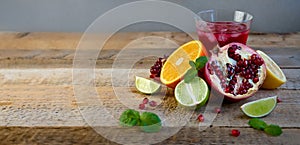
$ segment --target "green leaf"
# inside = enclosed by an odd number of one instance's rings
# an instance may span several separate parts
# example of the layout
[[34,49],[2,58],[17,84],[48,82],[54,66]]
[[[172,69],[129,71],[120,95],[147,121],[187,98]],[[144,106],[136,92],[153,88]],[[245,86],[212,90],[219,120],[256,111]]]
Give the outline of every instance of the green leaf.
[[195,77],[198,73],[198,71],[194,68],[190,68],[186,73],[184,76],[184,81],[187,83],[194,79]]
[[189,64],[191,67],[196,69],[196,65],[195,62],[191,61],[189,61]]
[[280,127],[277,125],[276,125],[270,124],[272,125],[268,125],[264,130],[267,134],[274,136],[278,136],[282,134],[282,130],[281,127]]
[[202,69],[205,65],[207,63],[208,59],[206,56],[202,56],[198,58],[197,58],[195,62],[197,70],[198,70]]
[[140,116],[139,112],[132,109],[127,109],[129,110],[124,111],[121,115],[119,119],[121,125],[124,126],[133,127],[131,126],[139,125],[140,123]]
[[253,118],[249,120],[248,124],[255,129],[262,130],[264,130],[267,126],[267,124],[262,120],[257,118]]
[[161,120],[158,115],[154,114],[156,113],[147,112],[143,112],[140,117],[141,123],[141,127],[142,131],[147,132],[156,132],[160,131],[160,130],[162,127]]

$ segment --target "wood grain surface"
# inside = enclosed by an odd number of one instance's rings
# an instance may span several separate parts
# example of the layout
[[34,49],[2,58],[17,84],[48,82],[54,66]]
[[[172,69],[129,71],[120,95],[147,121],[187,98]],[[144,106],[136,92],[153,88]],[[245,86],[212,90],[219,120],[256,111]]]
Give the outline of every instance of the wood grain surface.
[[[160,104],[155,108],[146,108],[150,111],[156,110],[170,112],[178,106],[170,89],[162,89],[160,94],[156,96],[146,96],[137,92],[133,85],[134,75],[148,77],[150,67],[157,57],[146,57],[135,62],[128,77],[131,82],[128,86],[122,81],[116,81],[112,86],[112,71],[118,71],[122,74],[123,68],[112,68],[117,56],[127,46],[131,52],[142,53],[149,51],[158,51],[162,55],[173,51],[178,46],[192,39],[184,33],[174,32],[151,32],[119,33],[110,38],[96,60],[95,70],[94,88],[102,101],[101,103],[91,99],[81,100],[76,97],[74,92],[73,71],[73,60],[76,48],[82,35],[78,33],[32,33],[0,32],[0,39],[0,129],[0,144],[117,144],[98,134],[86,121],[82,112],[97,112],[105,108],[116,111],[116,115],[127,108],[116,95],[116,90],[127,91],[132,94],[128,99],[135,102],[139,102],[145,97],[149,97]],[[205,107],[193,112],[187,125],[174,135],[158,144],[299,144],[300,140],[300,72],[300,33],[286,34],[268,34],[254,33],[249,36],[248,45],[256,49],[262,50],[272,57],[280,66],[287,77],[287,83],[275,90],[259,90],[252,98],[235,103],[222,103],[221,113],[217,115],[212,124],[204,131],[199,131],[196,119],[199,114],[205,112]],[[247,102],[268,96],[278,95],[282,100],[271,114],[263,119],[268,123],[279,124],[283,129],[283,134],[278,137],[272,137],[251,128],[247,124],[248,118],[239,110],[239,106]],[[134,53],[122,58],[123,65],[131,65]],[[176,44],[165,41],[156,42],[151,36],[156,36],[177,42]],[[230,136],[231,129],[238,129],[242,134],[238,137]],[[111,126],[102,129],[111,131],[122,129],[118,126]],[[142,37],[149,37],[132,45],[127,44]],[[104,121],[109,122],[110,117],[100,116]],[[131,103],[132,107],[138,108],[138,103]],[[119,139],[126,135],[118,134]]]

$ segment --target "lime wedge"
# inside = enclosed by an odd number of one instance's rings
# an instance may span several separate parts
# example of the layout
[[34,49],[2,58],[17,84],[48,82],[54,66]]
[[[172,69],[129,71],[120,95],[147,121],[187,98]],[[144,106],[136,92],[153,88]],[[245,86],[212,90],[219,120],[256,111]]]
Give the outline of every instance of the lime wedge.
[[161,85],[160,84],[155,82],[148,79],[137,76],[136,75],[135,84],[136,88],[141,92],[147,94],[152,94],[156,92],[160,89]]
[[176,99],[181,105],[190,107],[191,106],[195,106],[199,104],[200,106],[205,104],[209,97],[209,91],[208,87],[206,83],[202,78],[196,77],[195,78],[188,83],[187,83],[183,80],[176,86],[175,91],[175,97]]
[[242,109],[243,113],[250,117],[263,117],[269,114],[273,111],[277,104],[277,96],[272,96],[274,97],[269,97],[261,99],[243,104],[241,107],[241,111]]

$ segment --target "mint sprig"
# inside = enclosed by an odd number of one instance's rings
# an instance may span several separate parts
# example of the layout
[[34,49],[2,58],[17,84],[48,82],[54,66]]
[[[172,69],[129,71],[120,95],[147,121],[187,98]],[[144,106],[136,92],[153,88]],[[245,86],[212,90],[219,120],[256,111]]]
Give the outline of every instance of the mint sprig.
[[278,136],[282,134],[282,130],[281,127],[280,127],[277,125],[276,125],[270,124],[272,125],[268,125],[264,130],[267,134],[274,136]]
[[206,56],[202,56],[198,58],[197,58],[195,62],[195,63],[197,70],[198,70],[202,69],[205,65],[207,63],[208,59]]
[[127,109],[129,110],[125,110],[121,115],[119,119],[120,123],[120,125],[127,127],[140,126],[141,130],[145,132],[159,132],[162,127],[161,120],[157,114],[149,112],[144,112],[140,115],[141,114],[137,111],[133,109]]
[[184,77],[184,81],[187,83],[194,79],[198,73],[198,71],[202,69],[202,67],[203,69],[208,60],[206,56],[201,56],[194,61],[196,62],[192,61],[189,61],[189,65],[192,67],[185,73]]
[[266,128],[267,124],[262,120],[257,118],[252,118],[254,119],[249,120],[248,124],[255,129],[260,130],[264,130]]
[[271,124],[269,125],[262,120],[257,118],[253,118],[249,120],[248,124],[253,128],[258,130],[262,130],[266,133],[272,136],[278,136],[282,134],[282,130],[280,126]]

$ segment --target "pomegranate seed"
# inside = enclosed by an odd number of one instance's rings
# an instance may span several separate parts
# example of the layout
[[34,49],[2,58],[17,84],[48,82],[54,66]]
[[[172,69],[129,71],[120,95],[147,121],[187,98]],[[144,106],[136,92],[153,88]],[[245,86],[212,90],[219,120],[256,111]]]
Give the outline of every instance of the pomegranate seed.
[[234,60],[239,61],[241,60],[241,55],[237,54],[234,56]]
[[256,77],[254,79],[253,77],[253,82],[256,83],[260,80],[258,79],[260,78]]
[[245,76],[246,79],[251,79],[252,77],[252,75],[250,74],[248,74],[246,75]]
[[224,84],[226,82],[225,79],[221,79],[221,84]]
[[228,50],[228,53],[230,53],[234,54],[236,49],[232,47],[231,46]]
[[150,78],[155,78],[157,76],[154,74],[150,74]]
[[278,97],[277,98],[277,103],[281,103],[282,101],[282,99]]
[[236,74],[237,73],[240,73],[241,71],[240,67],[236,66],[235,69]]
[[230,87],[226,87],[224,91],[227,93],[230,93],[231,91]]
[[244,67],[248,66],[248,61],[244,59],[243,64]]
[[234,54],[233,53],[229,53],[228,56],[233,59],[234,59]]
[[213,61],[212,60],[211,65],[213,68],[216,67],[216,63],[217,62]]
[[237,82],[233,79],[231,80],[230,80],[229,84],[231,85],[235,85]]
[[216,113],[219,113],[217,114],[221,113],[221,109],[220,108],[217,108],[215,109]]
[[197,119],[199,122],[203,122],[204,121],[204,117],[201,113],[197,118]]
[[242,60],[240,60],[239,62],[238,60],[237,66],[242,67],[243,67],[243,63],[244,64]]
[[235,129],[232,129],[231,134],[232,136],[237,137],[240,135],[240,131]]
[[257,55],[256,54],[252,54],[251,56],[251,60],[254,61],[257,57]]
[[144,110],[145,108],[145,104],[139,104],[139,109]]
[[149,99],[148,98],[144,98],[142,102],[143,104],[147,104],[149,101]]
[[234,44],[235,45],[233,45],[230,47],[234,49],[234,50],[238,49],[238,46]]
[[157,106],[157,103],[154,101],[150,101],[149,104],[152,108],[153,107]]

